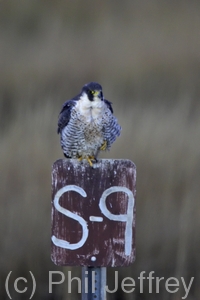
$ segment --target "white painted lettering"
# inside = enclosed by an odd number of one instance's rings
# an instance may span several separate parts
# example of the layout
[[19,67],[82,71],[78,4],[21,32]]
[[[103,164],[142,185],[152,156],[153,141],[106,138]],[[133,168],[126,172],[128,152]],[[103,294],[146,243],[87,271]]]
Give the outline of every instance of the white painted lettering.
[[94,216],[90,216],[89,219],[90,221],[97,222],[103,222],[103,218],[101,217]]
[[67,249],[74,250],[79,248],[83,246],[86,241],[88,237],[88,231],[87,222],[81,217],[60,206],[59,201],[60,197],[66,192],[70,191],[74,191],[78,193],[83,197],[84,197],[88,196],[82,188],[75,185],[68,185],[66,186],[65,186],[59,190],[57,192],[54,198],[54,205],[55,207],[58,211],[66,216],[75,220],[82,226],[82,237],[79,242],[73,244],[67,241],[60,239],[59,239],[54,236],[51,237],[52,241],[56,246]]
[[[125,187],[114,186],[105,190],[102,195],[100,199],[99,206],[102,212],[107,218],[111,220],[116,221],[126,222],[125,235],[125,255],[129,255],[131,254],[132,246],[132,227],[133,217],[134,197],[132,191]],[[127,213],[125,214],[120,214],[116,215],[111,213],[108,209],[106,205],[106,198],[111,194],[116,192],[123,192],[127,194],[128,196],[128,202]]]

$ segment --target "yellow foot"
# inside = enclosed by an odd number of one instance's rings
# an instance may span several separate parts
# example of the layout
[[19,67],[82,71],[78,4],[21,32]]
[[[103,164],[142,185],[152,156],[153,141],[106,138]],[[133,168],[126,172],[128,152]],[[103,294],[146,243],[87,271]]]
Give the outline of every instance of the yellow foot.
[[80,162],[84,159],[86,159],[91,167],[93,166],[93,162],[91,161],[96,161],[96,160],[95,156],[80,156],[79,158],[78,156],[78,161],[80,161]]
[[106,139],[100,148],[100,150],[104,151],[105,149],[106,151],[107,146],[107,142]]
[[95,160],[95,157],[93,156],[89,156],[86,158],[88,162],[91,167],[93,166],[92,160]]

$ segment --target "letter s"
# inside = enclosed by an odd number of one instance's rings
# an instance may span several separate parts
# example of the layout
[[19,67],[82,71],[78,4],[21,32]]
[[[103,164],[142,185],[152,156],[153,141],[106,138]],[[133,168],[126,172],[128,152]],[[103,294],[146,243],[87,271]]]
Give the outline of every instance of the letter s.
[[51,239],[54,244],[59,247],[67,249],[74,250],[79,248],[83,246],[86,240],[87,240],[88,234],[87,222],[81,217],[60,206],[59,201],[60,197],[66,192],[70,191],[74,191],[80,194],[81,196],[86,197],[87,195],[85,191],[80,187],[75,185],[68,185],[66,186],[65,186],[59,190],[57,192],[54,198],[54,205],[57,210],[61,213],[68,217],[73,219],[79,222],[79,223],[82,227],[82,237],[78,243],[70,243],[67,241],[60,239],[57,238],[53,235]]

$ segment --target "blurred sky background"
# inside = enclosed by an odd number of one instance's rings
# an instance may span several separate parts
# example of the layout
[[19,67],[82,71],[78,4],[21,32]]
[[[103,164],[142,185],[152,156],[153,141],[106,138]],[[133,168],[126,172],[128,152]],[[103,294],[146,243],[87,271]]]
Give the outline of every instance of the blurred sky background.
[[[29,277],[30,269],[36,277],[37,287],[34,299],[55,300],[80,299],[75,285],[73,295],[67,295],[66,284],[55,287],[50,295],[48,291],[48,271],[64,270],[53,265],[50,258],[51,168],[54,161],[63,157],[56,131],[58,114],[64,101],[78,94],[84,84],[91,81],[97,81],[103,86],[104,96],[113,103],[114,112],[123,129],[120,137],[109,152],[101,157],[108,158],[125,158],[133,160],[137,167],[137,254],[136,261],[130,268],[120,268],[120,281],[125,277],[130,276],[136,280],[136,289],[134,293],[126,294],[120,291],[108,295],[108,299],[147,299],[178,300],[186,294],[181,289],[175,294],[167,293],[162,282],[160,286],[160,294],[149,294],[148,281],[144,284],[144,292],[140,293],[137,278],[141,271],[155,271],[156,277],[184,277],[188,285],[191,276],[195,278],[187,300],[199,299],[200,289],[200,238],[200,141],[200,2],[183,0],[171,1],[156,0],[142,1],[137,0],[109,1],[76,0],[72,1],[14,1],[0,1],[0,133],[1,137],[0,158],[1,182],[0,180],[1,219],[0,238],[0,299],[7,299],[4,284],[8,272],[13,270],[10,287],[14,300],[24,300],[30,298],[30,289],[24,294],[16,294],[13,289],[14,279],[18,276]],[[114,283],[114,269],[108,269],[108,283],[111,290]],[[74,268],[71,275],[80,274],[80,268]]]

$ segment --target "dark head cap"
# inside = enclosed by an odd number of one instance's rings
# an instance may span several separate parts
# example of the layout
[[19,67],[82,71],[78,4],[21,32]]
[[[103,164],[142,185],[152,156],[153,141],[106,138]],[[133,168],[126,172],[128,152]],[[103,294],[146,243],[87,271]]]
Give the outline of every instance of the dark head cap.
[[89,100],[92,101],[94,100],[94,97],[99,97],[102,101],[103,99],[102,86],[99,84],[95,82],[91,82],[89,83],[84,85],[82,89],[82,93],[85,92],[88,96]]

